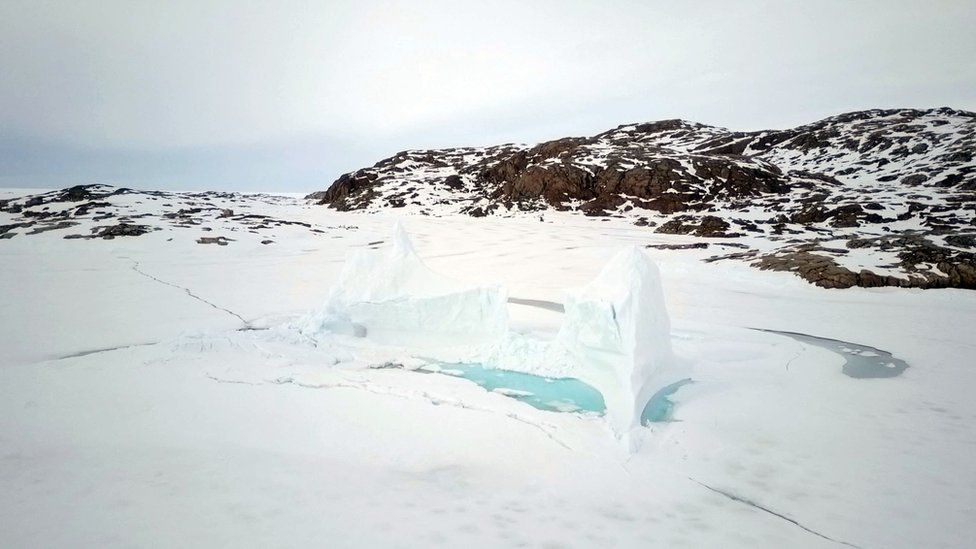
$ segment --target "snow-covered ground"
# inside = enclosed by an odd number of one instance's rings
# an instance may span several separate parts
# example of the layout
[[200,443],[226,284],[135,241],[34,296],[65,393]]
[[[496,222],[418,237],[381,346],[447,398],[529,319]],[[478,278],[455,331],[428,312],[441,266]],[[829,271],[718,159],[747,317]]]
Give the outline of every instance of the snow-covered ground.
[[[757,547],[962,547],[976,535],[976,427],[976,364],[976,293],[961,290],[819,289],[788,273],[763,272],[737,263],[702,263],[710,251],[645,249],[660,267],[676,355],[689,363],[693,382],[674,393],[674,421],[643,429],[638,452],[627,452],[600,417],[545,411],[455,377],[391,369],[336,367],[335,350],[270,335],[324,303],[350,249],[388,244],[392,216],[336,213],[289,198],[279,202],[255,200],[247,210],[318,227],[282,225],[260,234],[215,221],[207,227],[168,227],[136,237],[66,240],[62,230],[0,240],[0,546],[157,546],[498,547]],[[564,291],[590,282],[622,245],[694,242],[693,238],[652,233],[626,222],[547,213],[546,220],[455,217],[401,219],[427,267],[471,286],[502,284],[508,289],[510,327],[542,340],[557,337]],[[817,346],[754,328],[796,332],[857,343],[890,352],[910,366],[895,378],[857,379],[842,374],[843,357]],[[197,244],[197,237],[234,237],[226,246]]]

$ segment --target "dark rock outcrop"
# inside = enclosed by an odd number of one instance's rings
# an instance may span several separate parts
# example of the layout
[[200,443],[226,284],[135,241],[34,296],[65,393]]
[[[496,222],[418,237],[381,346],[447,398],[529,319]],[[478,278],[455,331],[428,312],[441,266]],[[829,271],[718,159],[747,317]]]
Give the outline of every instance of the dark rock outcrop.
[[125,222],[102,228],[95,235],[96,237],[108,240],[118,237],[131,236],[140,236],[148,233],[152,231],[151,227],[147,225],[130,224]]
[[740,236],[739,234],[727,232],[730,227],[729,223],[719,217],[707,215],[701,217],[679,216],[674,218],[657,228],[655,232],[669,234],[690,234],[702,237],[722,237],[726,238]]
[[[229,238],[222,236],[215,237],[201,237],[197,239],[197,244],[216,244],[220,246],[225,246],[234,239]],[[271,241],[265,241],[269,243]]]

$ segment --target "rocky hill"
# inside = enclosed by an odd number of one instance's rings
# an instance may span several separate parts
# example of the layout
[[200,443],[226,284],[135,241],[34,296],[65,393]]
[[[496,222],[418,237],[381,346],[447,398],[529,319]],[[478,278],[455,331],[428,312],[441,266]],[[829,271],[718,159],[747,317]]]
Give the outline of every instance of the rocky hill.
[[252,239],[266,245],[302,232],[323,233],[333,228],[287,218],[299,208],[299,200],[288,196],[248,193],[206,192],[175,192],[131,189],[100,184],[88,184],[58,190],[28,194],[0,200],[0,243],[17,237],[31,238],[48,233],[78,242],[143,236],[163,231],[169,241],[178,235],[195,239],[197,243],[225,246],[239,239]]
[[307,197],[339,210],[375,211],[395,208],[426,215],[519,215],[550,210],[578,212],[583,215],[625,218],[657,232],[739,240],[744,251],[710,257],[708,261],[743,260],[763,269],[789,270],[820,286],[839,288],[854,286],[951,287],[976,288],[976,113],[943,108],[927,110],[871,110],[843,114],[792,129],[742,132],[680,120],[625,125],[591,137],[570,137],[530,146],[509,144],[490,147],[405,151],[368,167],[341,176],[330,188]]

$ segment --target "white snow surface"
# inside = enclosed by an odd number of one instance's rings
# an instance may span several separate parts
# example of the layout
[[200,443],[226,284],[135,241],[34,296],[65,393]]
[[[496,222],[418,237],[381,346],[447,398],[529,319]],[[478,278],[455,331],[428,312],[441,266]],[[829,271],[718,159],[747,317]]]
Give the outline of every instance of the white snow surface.
[[[400,357],[396,345],[377,352],[351,336],[344,345],[322,344],[287,328],[328,298],[349,252],[387,238],[391,216],[334,212],[292,199],[121,195],[129,214],[211,204],[215,215],[193,214],[194,223],[138,218],[159,228],[139,237],[65,240],[60,230],[0,241],[0,547],[307,547],[840,547],[966,547],[975,536],[976,370],[973,366],[976,293],[962,290],[818,289],[787,273],[762,272],[739,263],[702,263],[709,250],[645,250],[660,269],[675,358],[693,365],[693,382],[674,393],[674,421],[639,430],[640,451],[624,453],[601,417],[542,411],[454,376],[367,367]],[[557,308],[562,290],[590,283],[621,246],[693,242],[693,238],[653,233],[623,220],[597,220],[547,211],[545,221],[473,217],[408,218],[405,224],[428,268],[469,287],[498,282],[524,304],[508,303],[510,337],[480,353],[512,358],[512,348],[542,359],[521,365],[527,370],[556,374],[568,363],[541,350],[537,342],[555,339],[565,316]],[[898,378],[853,380],[840,372],[845,359],[829,351],[751,327],[799,332],[858,343],[890,352],[910,365]],[[216,214],[224,208],[309,224],[272,224],[252,231]],[[199,236],[233,237],[226,246],[196,244]],[[87,222],[67,231],[89,232]]]

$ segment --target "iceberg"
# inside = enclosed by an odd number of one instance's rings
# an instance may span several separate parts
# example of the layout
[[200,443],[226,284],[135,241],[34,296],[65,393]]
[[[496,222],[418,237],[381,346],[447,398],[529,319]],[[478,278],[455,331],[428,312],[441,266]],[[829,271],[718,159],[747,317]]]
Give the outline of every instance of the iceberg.
[[658,267],[638,247],[632,246],[615,255],[594,280],[587,285],[566,295],[564,320],[556,341],[567,349],[577,362],[576,377],[593,386],[603,394],[606,405],[606,417],[617,438],[630,443],[631,431],[640,425],[640,417],[644,406],[654,392],[684,377],[673,356],[670,340],[670,321],[667,312]]
[[455,346],[485,343],[501,338],[508,331],[507,294],[501,287],[469,285],[443,276],[429,269],[418,256],[405,230],[398,222],[393,232],[391,245],[384,249],[362,249],[353,251],[347,258],[337,284],[331,290],[324,307],[304,320],[300,327],[301,333],[314,336],[326,332],[362,337],[379,343],[417,347]]
[[397,357],[408,356],[526,372],[537,371],[543,366],[589,385],[602,394],[606,420],[616,437],[634,450],[634,429],[640,426],[642,411],[655,392],[687,377],[672,353],[669,322],[658,267],[636,246],[618,252],[590,284],[566,294],[564,318],[554,341],[542,341],[509,330],[506,293],[502,287],[465,284],[434,272],[421,261],[404,229],[397,223],[390,245],[382,249],[358,249],[349,254],[336,284],[331,289],[324,307],[303,319],[297,326],[301,334],[319,341],[326,336],[351,336],[368,343],[391,346]]

